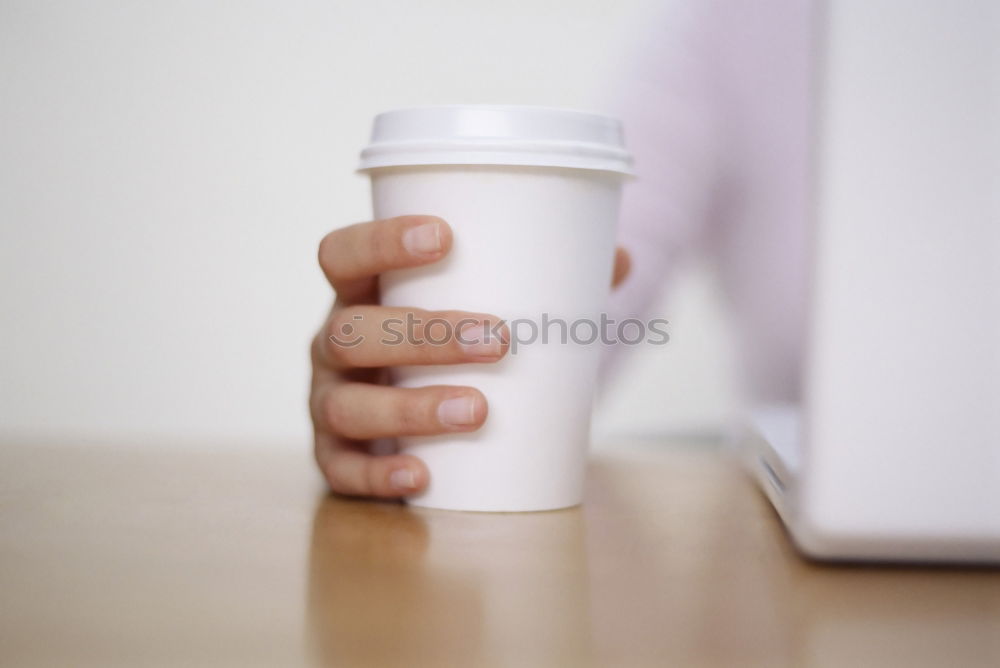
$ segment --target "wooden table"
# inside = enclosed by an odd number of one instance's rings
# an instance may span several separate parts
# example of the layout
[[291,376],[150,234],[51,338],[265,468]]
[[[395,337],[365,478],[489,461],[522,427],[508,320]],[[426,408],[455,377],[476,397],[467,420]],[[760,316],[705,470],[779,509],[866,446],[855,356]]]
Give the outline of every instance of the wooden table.
[[479,514],[409,509],[401,505],[327,497],[306,452],[295,449],[214,448],[8,445],[0,446],[0,666],[287,666],[330,663],[340,666],[1000,666],[1000,571],[818,566],[796,557],[772,511],[747,478],[715,448],[663,442],[594,457],[585,506],[564,511],[523,514]]

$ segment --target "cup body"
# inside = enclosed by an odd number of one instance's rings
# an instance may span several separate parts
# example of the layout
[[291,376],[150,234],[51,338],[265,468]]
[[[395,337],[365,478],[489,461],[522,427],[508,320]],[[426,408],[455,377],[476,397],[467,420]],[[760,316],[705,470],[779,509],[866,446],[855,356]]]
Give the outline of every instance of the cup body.
[[439,508],[486,511],[531,511],[574,506],[581,501],[594,386],[600,351],[600,326],[613,268],[615,230],[622,176],[613,172],[552,167],[439,165],[385,168],[372,171],[374,215],[379,219],[413,213],[439,215],[451,225],[455,242],[449,256],[434,265],[388,272],[381,277],[382,304],[431,310],[465,310],[495,315],[506,320],[511,330],[511,352],[497,364],[400,367],[393,372],[397,386],[460,385],[480,388],[489,403],[489,419],[476,433],[400,438],[402,449],[423,459],[432,478],[427,491],[410,499],[411,504]]

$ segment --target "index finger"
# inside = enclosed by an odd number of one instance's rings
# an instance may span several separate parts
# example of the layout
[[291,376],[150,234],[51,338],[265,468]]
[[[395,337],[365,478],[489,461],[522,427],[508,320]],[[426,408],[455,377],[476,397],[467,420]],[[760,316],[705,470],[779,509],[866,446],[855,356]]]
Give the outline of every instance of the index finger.
[[319,246],[319,264],[340,299],[348,303],[373,299],[377,286],[377,276],[384,271],[423,265],[439,260],[449,251],[452,241],[451,229],[441,218],[427,215],[409,215],[352,225],[335,230],[324,237]]

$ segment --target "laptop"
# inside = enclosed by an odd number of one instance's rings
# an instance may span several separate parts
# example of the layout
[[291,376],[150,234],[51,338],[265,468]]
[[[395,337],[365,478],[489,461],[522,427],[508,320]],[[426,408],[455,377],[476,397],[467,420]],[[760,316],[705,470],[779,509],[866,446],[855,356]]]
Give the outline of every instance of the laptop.
[[1000,563],[1000,4],[990,0],[899,2],[892,0],[835,0],[823,8],[815,129],[809,320],[801,402],[753,405],[742,454],[803,554],[822,560],[853,560]]

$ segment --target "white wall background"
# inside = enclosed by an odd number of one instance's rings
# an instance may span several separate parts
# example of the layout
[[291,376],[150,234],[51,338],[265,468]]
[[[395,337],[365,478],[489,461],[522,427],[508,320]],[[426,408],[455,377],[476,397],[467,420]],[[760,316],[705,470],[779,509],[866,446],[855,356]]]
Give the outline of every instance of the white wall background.
[[[315,263],[316,242],[331,228],[370,217],[366,181],[352,173],[373,114],[390,107],[466,102],[520,103],[602,109],[605,85],[626,59],[637,28],[655,5],[654,0],[424,0],[165,2],[0,0],[0,436],[132,444],[150,440],[239,444],[248,441],[298,447],[310,438],[305,407],[308,342],[329,304],[330,293]],[[672,344],[640,352],[609,389],[597,419],[598,434],[712,427],[729,402],[721,330],[711,286],[703,273],[687,278],[664,314],[672,323]]]

